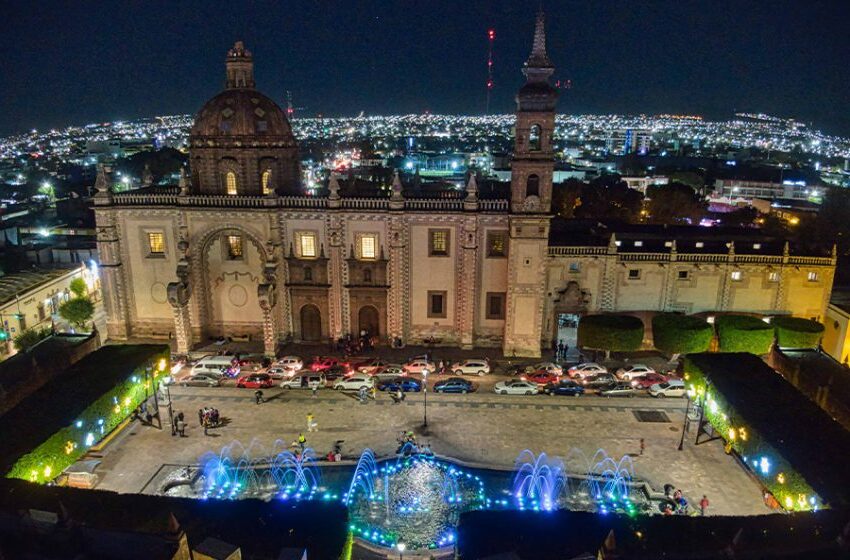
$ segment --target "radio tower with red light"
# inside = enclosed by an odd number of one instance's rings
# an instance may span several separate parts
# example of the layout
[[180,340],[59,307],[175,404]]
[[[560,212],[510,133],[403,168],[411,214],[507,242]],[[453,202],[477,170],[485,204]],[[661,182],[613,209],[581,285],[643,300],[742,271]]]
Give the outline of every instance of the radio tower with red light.
[[491,91],[494,87],[493,74],[493,47],[495,36],[495,29],[489,29],[487,33],[488,39],[488,59],[487,66],[488,76],[486,86],[486,105],[485,114],[489,114],[489,110]]

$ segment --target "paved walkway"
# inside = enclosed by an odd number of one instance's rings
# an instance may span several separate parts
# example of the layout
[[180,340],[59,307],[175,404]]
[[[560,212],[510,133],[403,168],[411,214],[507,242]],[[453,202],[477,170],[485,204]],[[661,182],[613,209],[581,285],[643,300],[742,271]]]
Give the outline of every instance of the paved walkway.
[[[484,392],[467,395],[428,395],[428,430],[423,432],[424,395],[409,395],[404,404],[394,406],[385,394],[366,405],[359,404],[354,396],[327,390],[315,398],[302,391],[266,390],[267,403],[254,405],[251,391],[232,388],[171,388],[174,409],[185,413],[190,425],[185,438],[171,437],[170,432],[135,424],[108,447],[100,469],[101,488],[123,492],[139,492],[163,464],[194,464],[205,451],[219,452],[222,447],[234,441],[254,445],[256,455],[274,446],[277,439],[285,446],[303,431],[319,455],[329,452],[335,440],[344,440],[343,454],[356,457],[364,447],[371,447],[379,456],[395,453],[395,438],[401,430],[415,430],[438,454],[509,469],[524,448],[566,458],[570,471],[585,472],[590,458],[600,447],[614,458],[631,455],[636,475],[660,490],[665,483],[676,484],[694,501],[707,494],[714,514],[755,514],[769,512],[762,504],[759,488],[732,458],[724,454],[719,440],[694,447],[690,436],[683,451],[677,451],[683,419],[683,402],[642,398],[617,400],[594,397],[503,396]],[[229,423],[205,436],[196,421],[197,409],[206,405],[217,407]],[[640,422],[634,412],[638,410],[652,410],[666,414],[662,422]],[[313,412],[321,430],[317,433],[305,433],[307,412]],[[639,457],[640,439],[645,438],[645,452]]]

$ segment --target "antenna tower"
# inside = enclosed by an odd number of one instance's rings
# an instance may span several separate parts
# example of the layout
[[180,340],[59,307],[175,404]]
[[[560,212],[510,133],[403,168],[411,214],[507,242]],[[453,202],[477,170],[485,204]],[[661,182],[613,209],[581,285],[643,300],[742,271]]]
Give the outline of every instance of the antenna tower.
[[495,36],[495,29],[489,29],[487,33],[488,41],[488,57],[487,68],[488,76],[486,84],[486,103],[485,114],[489,114],[490,110],[490,103],[491,91],[494,87],[493,74],[493,48]]

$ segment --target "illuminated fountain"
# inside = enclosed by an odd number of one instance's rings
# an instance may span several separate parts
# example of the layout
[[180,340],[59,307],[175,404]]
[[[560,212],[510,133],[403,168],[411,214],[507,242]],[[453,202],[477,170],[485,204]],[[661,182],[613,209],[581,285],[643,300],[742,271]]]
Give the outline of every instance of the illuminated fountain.
[[527,449],[520,453],[515,463],[515,473],[512,489],[512,494],[520,509],[531,508],[535,510],[541,509],[547,511],[557,508],[557,501],[566,484],[566,477],[562,461],[550,458],[543,452],[536,456]]

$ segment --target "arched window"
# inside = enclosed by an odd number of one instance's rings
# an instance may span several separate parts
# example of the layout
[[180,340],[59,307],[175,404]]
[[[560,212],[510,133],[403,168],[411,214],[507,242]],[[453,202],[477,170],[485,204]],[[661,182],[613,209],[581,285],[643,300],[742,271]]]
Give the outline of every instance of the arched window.
[[235,172],[229,170],[226,174],[225,179],[226,193],[229,195],[237,195],[237,180]]
[[539,151],[541,148],[541,128],[539,124],[535,124],[531,126],[529,134],[529,151]]
[[533,174],[528,176],[526,186],[526,197],[531,196],[539,196],[539,175]]
[[261,179],[262,194],[266,195],[271,193],[271,183],[272,173],[270,169],[268,169],[262,172]]

